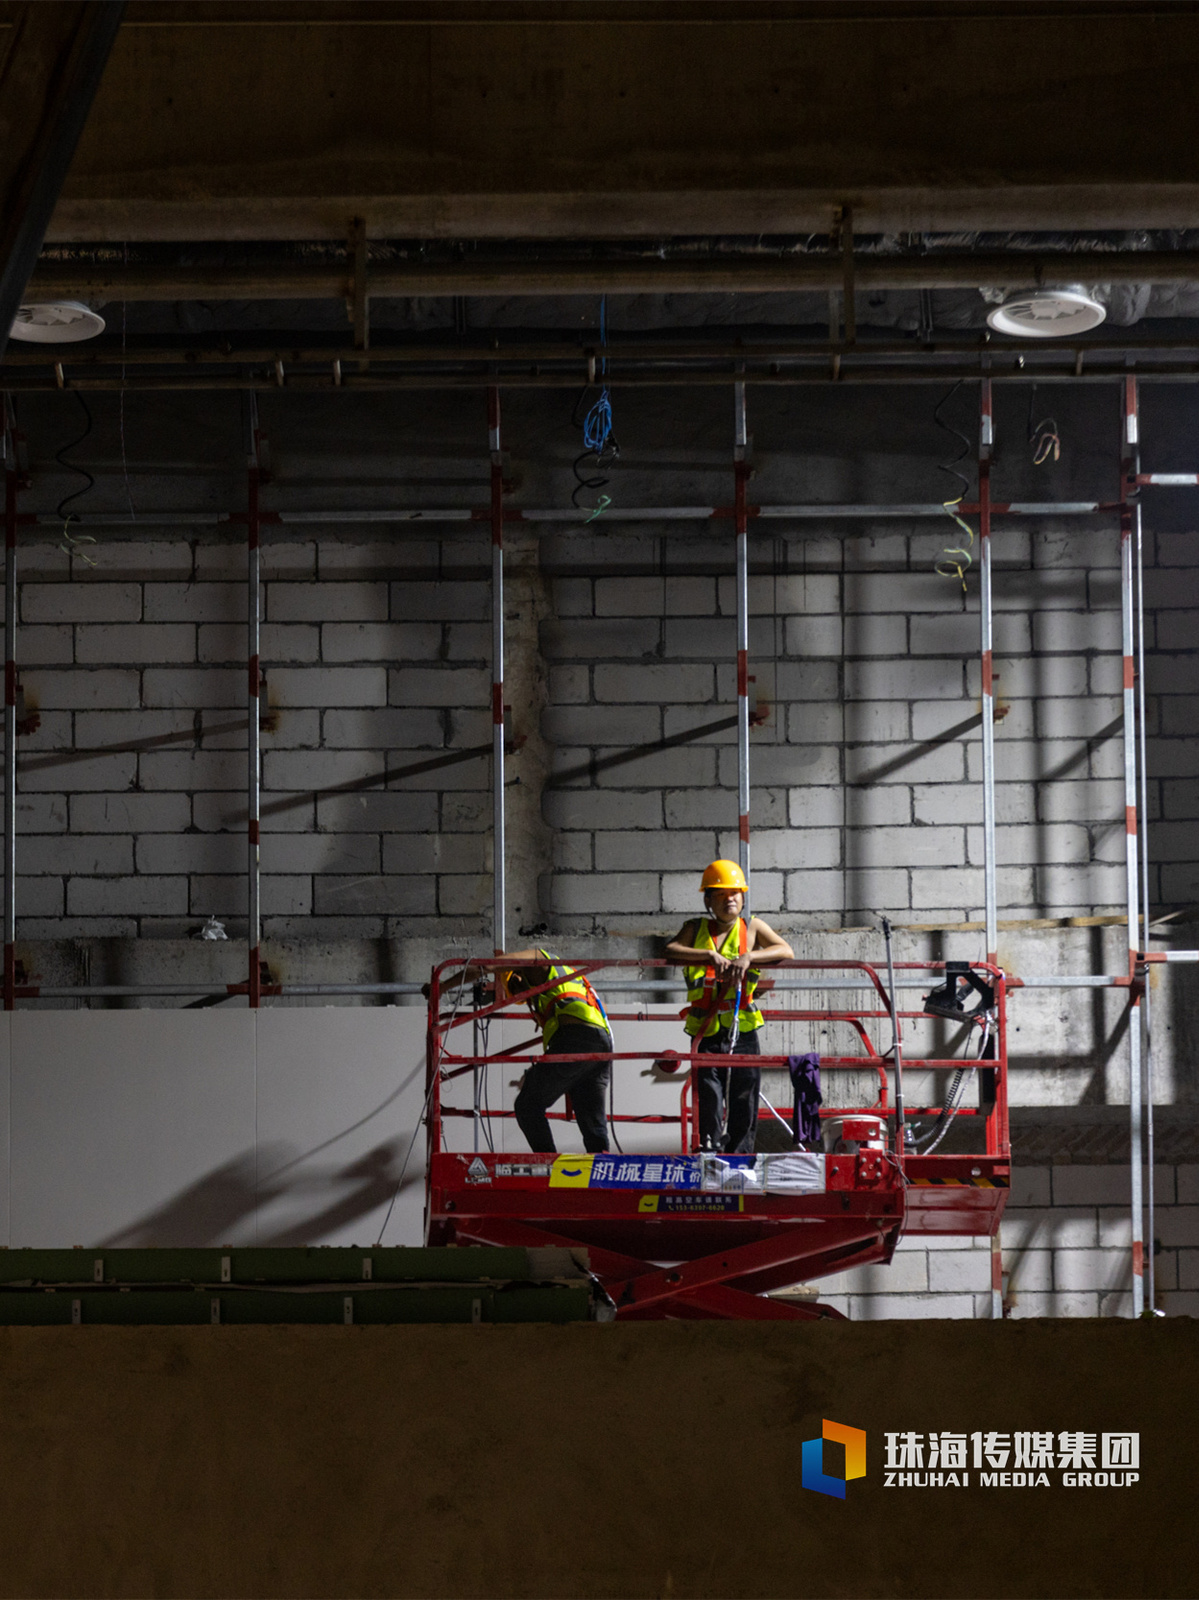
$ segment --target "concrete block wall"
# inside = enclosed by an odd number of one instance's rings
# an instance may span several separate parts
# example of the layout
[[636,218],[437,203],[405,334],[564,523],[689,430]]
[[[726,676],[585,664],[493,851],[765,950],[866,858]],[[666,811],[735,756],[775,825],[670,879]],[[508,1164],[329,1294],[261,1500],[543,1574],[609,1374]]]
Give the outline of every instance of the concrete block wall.
[[[490,895],[490,629],[481,537],[458,545],[418,539],[377,546],[312,540],[267,545],[263,554],[262,651],[267,709],[262,728],[262,855],[264,924],[271,937],[377,938],[412,928],[450,933],[473,930]],[[22,548],[18,652],[25,711],[41,721],[21,742],[18,793],[18,930],[24,939],[182,935],[213,914],[239,932],[245,917],[246,584],[244,548],[233,544],[105,539],[89,568],[52,545]]]
[[[917,923],[950,923],[982,916],[982,810],[977,598],[932,570],[948,535],[920,525],[879,534],[755,524],[752,565],[774,569],[750,579],[750,661],[766,716],[751,734],[754,901],[792,927],[852,923],[885,911]],[[735,604],[727,532],[648,529],[639,543],[590,530],[548,538],[542,557],[554,573],[555,620],[541,631],[551,671],[545,731],[555,750],[546,815],[562,836],[562,860],[550,890],[550,908],[574,931],[664,923],[695,907],[695,866],[715,854],[736,855],[736,766],[732,656]],[[997,835],[1000,915],[1016,919],[1119,913],[1124,897],[1119,540],[1108,530],[1002,526],[996,537]],[[1152,658],[1150,751],[1155,897],[1170,905],[1191,897],[1194,812],[1199,786],[1184,776],[1195,761],[1186,690],[1199,656]],[[1149,634],[1199,607],[1196,545],[1165,539],[1152,595],[1169,594],[1180,609],[1169,623],[1146,589]],[[654,746],[690,733],[697,737],[663,751]]]
[[[1001,1226],[1004,1315],[1011,1318],[1129,1316],[1132,1305],[1128,1166],[1116,1164],[1047,1164],[1014,1168],[1012,1193]],[[902,1240],[890,1265],[854,1269],[820,1281],[821,1297],[854,1320],[936,1317],[991,1318],[991,1240],[912,1236]],[[1199,1316],[1199,1165],[1159,1165],[1155,1170],[1156,1306],[1167,1315]]]
[[[237,508],[244,502],[244,438],[231,397],[194,396],[97,402],[84,512],[137,510],[137,530],[95,529],[96,544],[22,531],[20,668],[28,705],[43,721],[21,747],[20,931],[26,938],[179,936],[211,913],[238,924],[245,907],[239,813],[244,782],[244,552],[233,529],[171,530],[146,509]],[[265,923],[267,937],[476,939],[490,934],[490,798],[489,739],[488,547],[484,523],[340,525],[267,528],[262,648],[270,716],[263,735]],[[791,930],[837,928],[877,917],[934,926],[978,919],[982,904],[977,584],[935,574],[941,551],[965,537],[944,521],[751,522],[751,667],[764,715],[752,736],[755,903]],[[514,525],[507,627],[514,752],[509,765],[511,921],[566,937],[657,937],[694,907],[696,868],[735,847],[734,590],[730,523],[728,521]],[[1005,920],[1120,914],[1123,906],[1118,539],[1111,517],[995,524],[999,894]],[[486,503],[485,418],[475,395],[306,397],[281,391],[261,405],[275,473],[263,504],[310,518],[329,504],[468,508]],[[936,415],[927,392],[752,392],[754,502],[935,502],[945,485],[946,421],[972,433],[974,397],[965,389]],[[1165,909],[1199,900],[1199,759],[1190,733],[1199,701],[1199,584],[1192,500],[1148,492],[1145,506],[1152,896]],[[716,390],[679,397],[631,391],[620,399],[621,458],[610,486],[614,506],[724,504],[732,484],[729,398]],[[1034,468],[1027,447],[1024,390],[996,389],[995,495],[1001,498],[1106,498],[1114,483],[1119,417],[1114,388],[1056,389],[1062,461]],[[569,504],[578,442],[558,394],[506,394],[504,433],[513,508]],[[78,425],[71,395],[23,398],[34,483],[21,508],[49,514],[72,480],[56,455]],[[1145,386],[1145,467],[1192,467],[1190,393]]]
[[[490,902],[489,601],[483,533],[434,541],[423,531],[383,543],[317,537],[268,543],[264,555],[262,652],[269,714],[263,729],[263,856],[266,932],[278,938],[484,935]],[[19,665],[26,707],[41,723],[20,745],[18,913],[25,938],[182,934],[206,916],[244,917],[245,582],[240,545],[162,536],[104,540],[87,566],[50,544],[21,549]],[[754,903],[792,929],[859,923],[880,913],[935,926],[981,915],[981,790],[975,599],[932,571],[942,539],[919,528],[873,536],[783,527],[755,543],[751,601],[751,667],[763,717],[751,736]],[[696,869],[714,855],[737,853],[733,597],[727,532],[649,526],[635,534],[548,530],[535,557],[551,592],[539,629],[529,606],[509,605],[509,677],[536,657],[546,696],[513,706],[510,780],[537,792],[547,833],[537,916],[565,935],[662,932],[695,906]],[[1116,548],[1109,531],[1003,530],[996,540],[998,846],[1000,914],[1012,919],[1119,914],[1124,896]],[[1192,543],[1162,536],[1146,625],[1175,646],[1150,658],[1151,847],[1157,904],[1189,904],[1199,868],[1199,787],[1188,690],[1199,652],[1183,648],[1199,602]]]

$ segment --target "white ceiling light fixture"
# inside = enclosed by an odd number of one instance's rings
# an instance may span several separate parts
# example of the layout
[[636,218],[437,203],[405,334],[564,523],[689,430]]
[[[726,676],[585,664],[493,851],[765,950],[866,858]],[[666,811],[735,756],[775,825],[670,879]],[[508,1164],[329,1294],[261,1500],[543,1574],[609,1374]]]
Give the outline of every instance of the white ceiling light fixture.
[[95,337],[104,331],[106,324],[102,317],[83,303],[71,301],[21,305],[10,331],[10,338],[38,343],[58,343],[77,342]]
[[1009,294],[987,314],[987,322],[995,331],[1012,336],[1037,339],[1059,338],[1081,334],[1103,324],[1107,309],[1097,297],[1079,284],[1064,287],[1044,288]]

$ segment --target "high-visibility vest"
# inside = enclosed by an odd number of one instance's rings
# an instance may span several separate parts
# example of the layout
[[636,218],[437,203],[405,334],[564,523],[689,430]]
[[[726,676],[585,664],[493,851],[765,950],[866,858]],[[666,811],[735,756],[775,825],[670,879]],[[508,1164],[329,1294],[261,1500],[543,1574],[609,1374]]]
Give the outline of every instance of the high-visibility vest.
[[539,950],[538,954],[550,962],[546,978],[532,986],[540,988],[543,982],[552,983],[559,979],[566,979],[554,988],[525,1000],[541,1027],[543,1046],[548,1048],[559,1027],[570,1021],[583,1022],[610,1035],[610,1029],[600,1001],[585,976],[566,965],[554,965],[546,950]]
[[[706,1037],[732,1025],[736,980],[723,980],[718,991],[717,976],[712,966],[685,968],[689,1004],[684,1029],[689,1036]],[[701,919],[695,939],[697,949],[714,949],[731,960],[745,953],[748,941],[746,921],[740,917],[718,944],[713,940],[711,920]],[[752,1002],[759,975],[751,968],[745,977],[738,1016],[738,1033],[745,1034],[762,1026],[765,1018]]]

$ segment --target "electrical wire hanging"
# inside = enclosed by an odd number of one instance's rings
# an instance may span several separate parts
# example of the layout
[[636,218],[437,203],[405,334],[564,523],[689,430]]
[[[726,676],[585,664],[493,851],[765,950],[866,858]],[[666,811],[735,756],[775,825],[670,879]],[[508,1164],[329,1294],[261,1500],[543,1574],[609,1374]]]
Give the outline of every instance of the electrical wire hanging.
[[[573,507],[580,510],[579,497],[584,491],[597,494],[598,498],[587,521],[594,521],[611,505],[611,497],[601,492],[611,480],[604,469],[620,457],[620,447],[614,433],[610,390],[605,382],[599,395],[581,419],[579,413],[592,387],[585,384],[572,411],[572,426],[581,429],[584,448],[572,464],[577,483],[571,497]],[[600,346],[606,351],[606,296],[602,296],[600,307]],[[607,354],[600,356],[599,369],[601,378],[607,375]],[[589,473],[584,470],[584,464],[590,459],[592,468]]]
[[60,547],[69,557],[78,558],[92,568],[98,564],[79,546],[97,543],[94,538],[85,534],[75,535],[71,533],[70,526],[73,516],[67,509],[71,502],[90,491],[95,485],[95,478],[85,467],[66,459],[66,454],[84,443],[93,431],[93,417],[81,393],[77,390],[72,390],[86,418],[83,432],[76,438],[61,447],[55,454],[55,460],[67,470],[87,480],[83,487],[62,497],[56,509],[56,515],[64,519]]
[[943,508],[967,537],[967,546],[944,548],[934,565],[935,572],[942,577],[956,577],[960,582],[964,595],[967,591],[965,576],[966,570],[973,562],[974,531],[959,513],[958,509],[970,487],[970,480],[958,470],[958,465],[971,454],[972,447],[969,439],[941,417],[941,412],[958,391],[963,380],[959,379],[934,409],[933,416],[936,425],[961,443],[961,451],[951,461],[939,463],[938,470],[957,480],[961,487],[957,495],[942,501]]
[[1027,439],[1032,451],[1032,461],[1035,466],[1045,465],[1050,459],[1055,463],[1060,459],[1061,443],[1057,420],[1049,415],[1034,425],[1033,421],[1036,389],[1035,382],[1030,389],[1027,429]]

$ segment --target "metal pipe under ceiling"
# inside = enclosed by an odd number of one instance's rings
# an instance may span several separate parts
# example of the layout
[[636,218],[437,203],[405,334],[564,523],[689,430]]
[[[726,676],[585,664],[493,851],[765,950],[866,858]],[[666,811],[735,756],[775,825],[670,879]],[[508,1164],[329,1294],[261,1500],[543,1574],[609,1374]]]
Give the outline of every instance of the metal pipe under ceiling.
[[[842,290],[849,284],[855,291],[948,288],[1032,289],[1059,283],[1152,283],[1199,282],[1199,250],[948,250],[906,254],[858,253],[847,260],[840,251],[743,256],[733,255],[626,259],[367,262],[364,289],[367,298],[698,293],[783,293]],[[355,263],[176,264],[40,262],[23,297],[30,303],[63,299],[121,301],[354,299]]]

